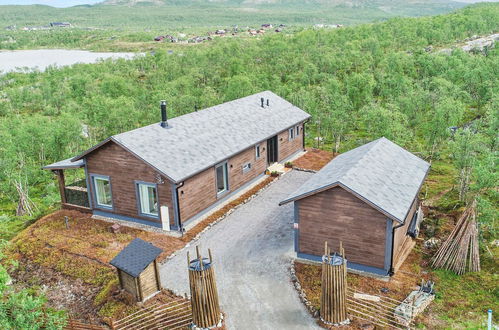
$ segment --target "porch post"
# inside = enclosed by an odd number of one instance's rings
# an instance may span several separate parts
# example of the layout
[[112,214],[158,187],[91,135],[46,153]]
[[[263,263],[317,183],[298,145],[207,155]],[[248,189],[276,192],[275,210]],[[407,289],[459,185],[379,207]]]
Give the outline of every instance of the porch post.
[[64,204],[68,203],[67,202],[65,191],[65,184],[64,171],[60,169],[53,170],[53,171],[56,175],[58,180],[60,193],[61,197],[61,202]]

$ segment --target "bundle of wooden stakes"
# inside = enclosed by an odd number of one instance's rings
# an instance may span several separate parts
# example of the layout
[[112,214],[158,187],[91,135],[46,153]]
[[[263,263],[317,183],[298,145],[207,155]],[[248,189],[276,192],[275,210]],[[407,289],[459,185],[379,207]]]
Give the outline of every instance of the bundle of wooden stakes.
[[200,328],[207,328],[216,327],[221,320],[221,315],[213,265],[211,250],[208,249],[209,255],[209,259],[202,257],[199,250],[199,246],[196,246],[196,252],[197,258],[191,261],[188,252],[187,254],[187,258],[189,270],[189,279],[191,295],[192,315],[194,325]]
[[480,263],[478,239],[478,231],[476,219],[476,200],[474,200],[470,206],[464,211],[450,235],[437,252],[432,260],[432,266],[436,268],[442,268],[453,271],[460,275],[464,274],[466,271],[471,272],[476,272],[480,271]]
[[347,281],[346,277],[347,273],[345,254],[341,241],[340,244],[340,254],[331,255],[331,251],[327,246],[327,242],[325,242],[325,249],[323,258],[322,269],[321,299],[320,316],[323,322],[336,325],[348,323],[347,308],[347,299],[346,295],[347,291]]

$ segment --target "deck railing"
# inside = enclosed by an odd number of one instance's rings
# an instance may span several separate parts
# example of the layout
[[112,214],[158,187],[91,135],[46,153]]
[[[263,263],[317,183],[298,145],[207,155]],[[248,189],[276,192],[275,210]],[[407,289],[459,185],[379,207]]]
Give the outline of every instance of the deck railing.
[[66,199],[67,204],[79,206],[89,208],[89,203],[87,189],[85,180],[81,180],[73,183],[69,185],[64,188]]

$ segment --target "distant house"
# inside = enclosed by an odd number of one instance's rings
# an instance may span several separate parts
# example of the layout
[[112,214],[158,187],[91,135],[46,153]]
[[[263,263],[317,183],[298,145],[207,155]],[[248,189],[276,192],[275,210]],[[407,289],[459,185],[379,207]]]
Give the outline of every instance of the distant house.
[[51,25],[49,26],[54,27],[69,27],[72,25],[68,22],[53,22],[49,24]]
[[270,91],[263,92],[177,117],[168,120],[166,114],[166,103],[162,104],[162,121],[157,123],[112,136],[77,156],[43,167],[58,174],[63,208],[82,208],[69,201],[63,171],[73,168],[83,168],[85,172],[88,204],[87,210],[96,215],[136,222],[172,230],[180,230],[191,225],[239,191],[260,178],[271,164],[285,161],[304,148],[304,124],[311,117],[305,112]]
[[382,275],[392,274],[402,263],[414,245],[414,238],[417,234],[423,215],[419,204],[418,195],[430,167],[428,163],[385,138],[381,138],[337,156],[280,204],[294,202],[295,250],[299,258],[318,261],[322,258],[324,244],[326,240],[333,251],[337,251],[341,241],[344,246],[350,269]]
[[268,29],[273,27],[273,25],[268,23],[264,24],[263,25],[262,23],[261,28]]

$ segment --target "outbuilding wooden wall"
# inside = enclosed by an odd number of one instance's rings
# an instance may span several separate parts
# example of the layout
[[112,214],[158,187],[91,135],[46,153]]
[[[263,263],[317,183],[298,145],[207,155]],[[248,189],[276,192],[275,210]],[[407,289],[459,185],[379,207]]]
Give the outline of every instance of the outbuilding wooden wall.
[[[156,171],[151,167],[141,160],[115,143],[111,141],[86,156],[87,168],[89,174],[104,175],[110,177],[112,191],[113,205],[113,210],[96,208],[92,182],[88,188],[93,202],[93,208],[107,212],[160,223],[160,220],[149,217],[144,217],[140,216],[137,204],[136,189],[135,181],[140,181],[156,183]],[[169,215],[171,226],[174,222],[173,211],[171,182],[167,179],[163,177],[164,184],[158,184],[158,190],[159,204],[168,206],[170,210]]]
[[141,289],[142,297],[144,300],[160,290],[160,286],[158,282],[159,278],[156,273],[157,269],[154,262],[148,265],[139,276],[139,281]]
[[123,271],[118,268],[118,275],[121,287],[126,291],[132,295],[137,301],[143,301],[148,298],[157,292],[161,290],[160,280],[157,267],[154,261],[145,268],[139,276],[135,278]]
[[302,199],[298,201],[299,231],[299,239],[298,246],[299,252],[322,257],[324,246],[326,240],[332,251],[339,251],[339,244],[342,240],[348,261],[381,269],[385,268],[385,242],[387,221],[386,216],[349,192],[340,187],[335,187],[330,189]]
[[[394,240],[394,246],[393,257],[394,255],[393,265],[399,265],[404,260],[400,260],[406,258],[408,253],[407,249],[412,247],[414,240],[411,236],[407,235],[407,232],[413,217],[419,205],[419,199],[415,198],[408,214],[405,219],[405,223],[402,227],[395,229]],[[398,225],[398,223],[394,223],[394,225]]]
[[139,296],[138,287],[137,287],[135,278],[128,274],[120,270],[118,270],[118,274],[122,288],[133,296],[136,300],[140,300]]

